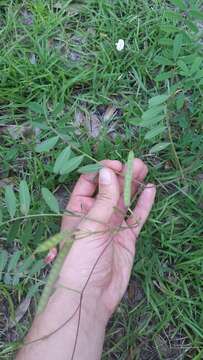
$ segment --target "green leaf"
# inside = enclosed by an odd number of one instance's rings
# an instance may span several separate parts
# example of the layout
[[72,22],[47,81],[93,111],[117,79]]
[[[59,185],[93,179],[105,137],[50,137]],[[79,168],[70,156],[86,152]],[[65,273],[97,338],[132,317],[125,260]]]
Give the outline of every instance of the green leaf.
[[132,180],[133,174],[133,168],[134,152],[132,151],[130,151],[128,155],[127,165],[125,174],[124,185],[124,203],[126,207],[128,207],[130,206],[131,198]]
[[155,128],[151,130],[146,133],[145,138],[147,140],[151,139],[161,134],[166,128],[165,126],[159,126],[155,127]]
[[82,156],[78,156],[71,159],[66,163],[61,171],[61,174],[67,174],[73,171],[78,168],[82,161],[84,157],[83,154]]
[[150,153],[156,153],[161,151],[162,150],[163,150],[170,145],[170,143],[162,142],[163,143],[159,143],[155,145],[150,149]]
[[11,218],[13,218],[16,212],[16,197],[14,192],[12,186],[8,185],[5,190],[5,200],[6,206],[10,215]]
[[202,63],[202,58],[198,57],[196,57],[196,58],[192,64],[190,71],[190,76],[194,74],[201,69],[200,68],[200,67]]
[[183,17],[182,18],[182,14],[180,14],[174,11],[165,11],[164,15],[165,15],[167,19],[171,20],[182,21]]
[[64,107],[64,102],[62,101],[58,103],[55,107],[53,111],[52,115],[56,117],[58,115],[63,111]]
[[41,104],[40,104],[36,102],[31,102],[28,104],[28,108],[33,112],[34,112],[38,114],[44,114],[44,110]]
[[28,257],[19,265],[18,270],[21,275],[27,271],[28,271],[29,267],[30,268],[34,261],[34,258],[31,256]]
[[38,260],[37,262],[36,260],[33,266],[29,271],[29,275],[30,277],[38,273],[46,266],[43,260]]
[[22,251],[16,251],[15,253],[11,255],[9,262],[8,261],[7,273],[10,273],[12,270],[13,272],[16,271],[17,264],[19,260],[22,253]]
[[171,95],[166,95],[162,94],[164,95],[159,95],[154,97],[149,100],[149,106],[151,107],[155,106],[160,105],[167,101],[170,96]]
[[12,278],[10,274],[8,273],[7,272],[4,276],[4,283],[7,285],[11,285],[12,283]]
[[160,65],[171,66],[175,65],[172,63],[174,62],[170,60],[165,57],[161,56],[156,56],[154,59],[154,61]]
[[0,210],[0,225],[2,223],[3,219],[3,214],[1,208]]
[[165,115],[160,115],[162,116],[153,117],[155,118],[150,118],[141,122],[138,125],[142,127],[150,128],[154,125],[161,121],[165,118]]
[[42,284],[40,281],[39,283],[37,283],[31,286],[28,291],[27,296],[29,298],[33,297],[35,294],[39,292],[39,287],[43,285]]
[[199,10],[201,9],[197,10],[193,9],[195,10],[191,10],[189,13],[191,16],[198,20],[203,20],[203,11]]
[[35,151],[39,153],[43,152],[47,152],[53,148],[56,144],[59,138],[58,136],[54,136],[56,137],[52,137],[44,141],[39,144],[38,143],[35,147]]
[[80,173],[92,173],[97,172],[102,169],[103,165],[98,163],[94,163],[96,164],[92,164],[80,167],[77,171]]
[[20,183],[19,189],[20,205],[20,209],[23,215],[27,215],[29,211],[30,207],[30,195],[28,186],[26,181],[24,180],[23,179]]
[[196,33],[200,30],[198,28],[196,25],[197,24],[195,24],[191,21],[190,20],[186,20],[186,23],[190,30]]
[[61,174],[61,171],[66,164],[71,154],[71,147],[69,147],[71,146],[67,147],[60,153],[55,162],[54,167],[53,169],[54,173],[59,174]]
[[6,266],[8,258],[8,252],[5,250],[1,250],[0,253],[0,282],[2,278],[2,274]]
[[178,57],[180,53],[182,45],[183,45],[183,35],[184,34],[180,33],[178,34],[177,34],[174,40],[173,47],[173,57],[175,61]]
[[160,106],[150,108],[149,110],[145,111],[142,115],[142,119],[143,121],[152,119],[153,118],[159,115],[164,111],[166,107],[164,105],[160,105]]
[[18,284],[20,280],[21,275],[18,273],[14,274],[14,275],[12,279],[12,285],[14,286],[18,285]]
[[158,75],[155,77],[155,79],[157,82],[164,81],[172,77],[173,75],[174,74],[170,71],[168,72],[162,72]]
[[184,0],[170,0],[171,3],[176,6],[181,10],[183,11],[187,9],[187,8],[184,2],[182,1]]
[[57,199],[55,197],[47,188],[43,187],[41,191],[42,191],[42,196],[46,203],[52,212],[53,211],[54,213],[58,213],[60,212],[59,207],[59,205]]
[[182,71],[181,75],[185,76],[189,76],[190,71],[188,67],[184,61],[183,60],[179,60],[177,63],[180,68]]

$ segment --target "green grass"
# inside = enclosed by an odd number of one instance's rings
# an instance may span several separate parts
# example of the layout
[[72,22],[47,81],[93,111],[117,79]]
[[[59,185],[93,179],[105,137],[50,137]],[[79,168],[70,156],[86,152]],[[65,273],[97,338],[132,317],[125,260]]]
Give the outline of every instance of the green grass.
[[[20,181],[26,179],[31,197],[31,205],[28,217],[9,223],[9,215],[5,205],[3,181],[0,186],[0,205],[3,216],[0,240],[0,246],[11,253],[19,247],[22,251],[22,259],[27,257],[37,245],[59,229],[59,217],[42,215],[52,213],[41,195],[41,188],[46,186],[53,194],[60,186],[67,195],[78,176],[77,170],[67,175],[54,175],[53,166],[58,154],[70,143],[75,155],[86,154],[82,165],[94,162],[89,158],[98,160],[108,158],[126,161],[130,149],[147,163],[149,168],[149,179],[157,184],[157,199],[150,218],[141,235],[131,279],[137,279],[140,298],[129,301],[127,294],[110,323],[105,344],[104,359],[173,359],[189,359],[200,360],[203,356],[203,313],[202,309],[203,293],[202,273],[203,269],[203,223],[202,219],[203,189],[200,175],[203,171],[203,63],[202,59],[203,49],[202,32],[203,14],[200,10],[202,5],[201,0],[181,1],[140,0],[136,1],[95,1],[87,0],[80,3],[62,0],[58,2],[40,0],[34,1],[0,1],[0,180],[10,182],[14,187],[17,198]],[[16,346],[15,337],[4,334],[5,317],[14,316],[15,310],[39,275],[30,278],[28,274],[15,286],[1,282],[0,307],[0,319],[2,339],[0,343],[0,359],[12,359]],[[168,128],[152,139],[144,139],[148,129],[140,126],[143,112],[147,111],[149,98],[165,93],[170,94],[165,116],[160,123]],[[79,130],[75,125],[75,112],[81,111],[88,116],[92,113],[102,116],[108,105],[113,105],[118,109],[115,118],[103,123],[98,138],[94,138],[83,124]],[[61,136],[55,147],[48,152],[36,153],[35,148],[39,142],[57,135]],[[25,334],[31,314],[17,326],[18,339]],[[150,153],[151,147],[161,142],[170,142],[169,146],[155,154]],[[125,39],[125,50],[117,52],[115,45],[119,38]],[[39,112],[29,110],[31,101],[41,105]],[[113,141],[107,131],[113,124],[115,128]],[[22,217],[18,199],[15,217]],[[33,126],[28,136],[24,133],[26,125]],[[53,112],[59,102],[61,110]],[[37,292],[33,299],[33,306],[38,296]],[[180,8],[175,8],[174,3],[179,4]]]

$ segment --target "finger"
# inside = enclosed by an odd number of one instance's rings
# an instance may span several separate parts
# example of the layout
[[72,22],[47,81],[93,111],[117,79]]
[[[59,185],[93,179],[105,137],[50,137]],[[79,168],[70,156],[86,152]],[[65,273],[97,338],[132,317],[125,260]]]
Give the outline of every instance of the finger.
[[[75,213],[75,216],[67,215],[63,217],[62,224],[62,230],[68,228],[68,227],[73,228],[77,226],[81,220],[81,217],[89,212],[94,203],[94,199],[92,197],[97,189],[98,183],[98,173],[91,173],[89,174],[85,174],[81,175],[75,186],[68,204],[66,210],[70,211],[71,213]],[[104,160],[100,162],[105,166],[119,173],[122,169],[122,162],[115,160]]]
[[[147,167],[142,160],[136,158],[133,162],[133,166],[132,187],[132,198],[135,194],[140,184],[141,183],[142,183],[148,172],[148,168]],[[113,216],[112,221],[113,225],[120,225],[122,222],[126,214],[127,210],[127,208],[124,203],[123,189],[124,185],[124,177],[126,170],[126,165],[125,165],[121,174],[121,176],[119,176],[119,181],[121,194],[119,199],[118,206],[115,210],[115,214]]]
[[99,175],[99,190],[94,204],[92,208],[88,214],[88,219],[83,220],[80,225],[80,229],[93,230],[98,230],[103,229],[106,224],[108,225],[108,221],[109,221],[114,211],[114,207],[117,205],[119,198],[120,193],[119,188],[118,178],[114,172],[115,171],[105,167],[100,170]]
[[128,218],[127,223],[131,228],[135,236],[135,240],[137,238],[144,224],[145,223],[150,212],[154,202],[156,193],[156,189],[154,184],[147,184],[147,185],[144,190],[141,194],[139,198],[136,206],[131,217]]
[[[72,206],[78,206],[78,201],[77,197],[80,196],[84,196],[86,197],[91,196],[95,193],[97,185],[98,185],[98,181],[97,177],[98,173],[91,173],[89,174],[85,174],[81,175],[75,186],[70,200],[68,206],[69,210]],[[100,162],[102,165],[111,169],[117,172],[121,171],[122,167],[122,165],[120,161],[114,160],[104,160]]]

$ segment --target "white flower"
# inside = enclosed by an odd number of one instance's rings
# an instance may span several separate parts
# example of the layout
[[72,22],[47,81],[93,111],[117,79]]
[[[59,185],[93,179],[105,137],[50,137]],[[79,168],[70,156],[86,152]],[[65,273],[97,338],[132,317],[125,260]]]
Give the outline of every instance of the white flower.
[[116,42],[116,47],[117,51],[122,51],[124,48],[125,44],[123,39],[119,39],[117,43]]

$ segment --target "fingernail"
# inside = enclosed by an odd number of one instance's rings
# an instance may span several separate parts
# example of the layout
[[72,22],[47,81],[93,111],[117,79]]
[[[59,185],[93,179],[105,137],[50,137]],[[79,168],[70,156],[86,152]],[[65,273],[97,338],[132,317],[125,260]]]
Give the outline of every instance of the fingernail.
[[99,182],[103,185],[110,185],[112,180],[112,178],[110,170],[106,168],[102,168],[99,173]]

